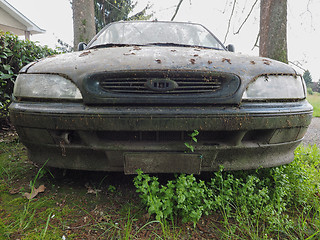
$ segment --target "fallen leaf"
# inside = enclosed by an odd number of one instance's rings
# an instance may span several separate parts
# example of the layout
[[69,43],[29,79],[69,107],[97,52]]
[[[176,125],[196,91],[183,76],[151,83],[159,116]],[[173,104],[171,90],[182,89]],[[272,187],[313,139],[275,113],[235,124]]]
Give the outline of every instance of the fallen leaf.
[[102,191],[98,189],[94,189],[88,184],[90,183],[86,183],[85,186],[88,190],[87,189],[87,194],[98,194],[96,193],[100,192]]
[[84,52],[79,55],[79,57],[82,57],[87,55],[91,53],[91,51],[86,51],[88,52]]
[[87,194],[98,194],[96,193],[101,192],[101,190],[97,189],[88,188]]
[[37,196],[38,194],[45,191],[46,187],[43,185],[39,186],[38,188],[34,188],[32,192],[31,190],[31,193],[25,193],[24,196],[28,199],[30,200]]
[[19,189],[11,189],[10,188],[9,193],[12,195],[16,194],[20,192],[21,188],[17,188]]
[[263,64],[270,65],[271,61],[270,61],[266,59],[261,60],[265,63]]
[[231,64],[231,60],[227,58],[223,58],[222,61],[222,62],[226,62],[225,61],[229,63],[230,64]]

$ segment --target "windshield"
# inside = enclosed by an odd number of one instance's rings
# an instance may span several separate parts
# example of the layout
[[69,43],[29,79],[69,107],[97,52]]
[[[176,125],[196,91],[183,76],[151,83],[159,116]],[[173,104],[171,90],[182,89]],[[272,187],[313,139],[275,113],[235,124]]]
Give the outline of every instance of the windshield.
[[207,29],[200,25],[187,23],[163,22],[119,22],[111,24],[106,27],[89,43],[88,48],[98,47],[105,45],[146,45],[157,44],[172,45],[195,46],[224,50],[224,48],[220,42]]

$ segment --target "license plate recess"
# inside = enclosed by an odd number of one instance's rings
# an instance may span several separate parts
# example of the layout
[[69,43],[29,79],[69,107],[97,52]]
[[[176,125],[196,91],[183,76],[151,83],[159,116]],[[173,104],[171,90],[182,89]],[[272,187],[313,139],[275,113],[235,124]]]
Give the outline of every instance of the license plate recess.
[[126,153],[124,156],[124,174],[136,174],[136,169],[141,169],[145,173],[179,173],[196,174],[200,174],[201,168],[202,156],[201,154],[185,153],[165,153],[153,152],[143,153],[137,152],[139,153]]

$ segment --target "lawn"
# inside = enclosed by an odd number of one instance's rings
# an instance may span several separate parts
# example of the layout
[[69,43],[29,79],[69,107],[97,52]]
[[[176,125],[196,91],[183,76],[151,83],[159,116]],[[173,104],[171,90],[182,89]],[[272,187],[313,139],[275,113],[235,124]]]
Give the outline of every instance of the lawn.
[[320,117],[320,93],[315,92],[311,95],[308,95],[307,99],[313,107],[313,112],[314,110],[313,115],[315,117]]
[[[66,172],[47,169],[33,164],[26,158],[26,149],[20,144],[15,134],[0,136],[0,239],[293,239],[320,239],[320,203],[319,182],[320,150],[315,147],[299,147],[295,153],[295,159],[290,165],[253,171],[227,172],[223,170],[210,174],[195,177],[191,175],[163,175],[151,176],[141,173],[137,176],[126,176],[121,173],[114,173],[70,171]],[[43,190],[31,199],[26,199],[26,193],[33,195],[41,188]]]

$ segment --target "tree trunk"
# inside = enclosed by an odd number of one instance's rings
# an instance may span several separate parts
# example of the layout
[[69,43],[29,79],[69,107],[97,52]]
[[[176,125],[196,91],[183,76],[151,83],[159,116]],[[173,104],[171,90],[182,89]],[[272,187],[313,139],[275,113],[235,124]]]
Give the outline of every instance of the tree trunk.
[[80,42],[85,42],[87,43],[95,36],[96,32],[95,26],[94,9],[94,0],[72,0],[73,18],[74,40],[74,49],[76,50],[79,43]]
[[287,0],[261,0],[260,11],[260,37],[259,52],[260,56],[264,57],[268,57],[288,64],[287,47]]

